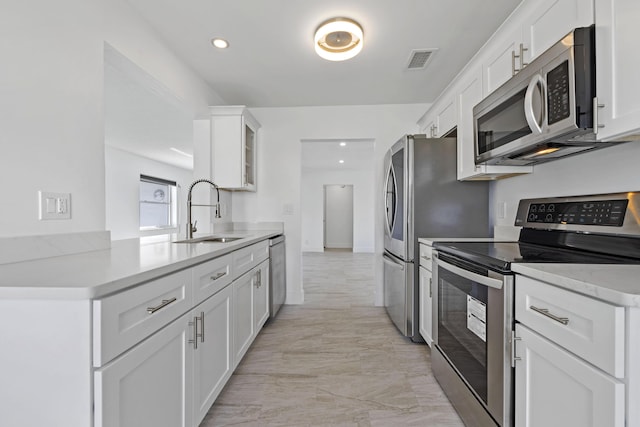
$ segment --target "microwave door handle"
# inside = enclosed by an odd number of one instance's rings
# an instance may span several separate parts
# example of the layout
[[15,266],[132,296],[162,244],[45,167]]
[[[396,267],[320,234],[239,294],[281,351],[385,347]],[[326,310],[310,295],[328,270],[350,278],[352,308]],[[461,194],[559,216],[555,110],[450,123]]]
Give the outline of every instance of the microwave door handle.
[[504,283],[500,280],[491,278],[477,274],[453,265],[442,260],[437,255],[433,255],[437,265],[437,266],[449,271],[454,274],[486,286],[498,289],[502,289]]
[[[524,106],[524,111],[526,120],[530,128],[534,134],[542,134],[542,126],[546,119],[545,103],[546,95],[546,86],[545,81],[540,74],[535,74],[530,81],[525,93]],[[533,104],[533,94],[537,87],[540,87],[542,115],[540,124],[537,122]]]

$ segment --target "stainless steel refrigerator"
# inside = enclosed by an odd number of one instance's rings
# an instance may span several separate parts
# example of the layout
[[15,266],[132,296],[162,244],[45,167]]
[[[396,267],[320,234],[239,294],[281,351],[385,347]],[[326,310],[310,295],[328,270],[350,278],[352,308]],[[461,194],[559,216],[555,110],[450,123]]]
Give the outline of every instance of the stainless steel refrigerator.
[[418,299],[419,257],[418,237],[491,237],[492,233],[489,208],[489,183],[485,181],[465,182],[457,180],[457,166],[456,138],[427,139],[425,135],[407,135],[394,144],[385,157],[385,186],[384,275],[384,305],[389,316],[401,333],[417,342],[423,341],[419,331],[419,303]]

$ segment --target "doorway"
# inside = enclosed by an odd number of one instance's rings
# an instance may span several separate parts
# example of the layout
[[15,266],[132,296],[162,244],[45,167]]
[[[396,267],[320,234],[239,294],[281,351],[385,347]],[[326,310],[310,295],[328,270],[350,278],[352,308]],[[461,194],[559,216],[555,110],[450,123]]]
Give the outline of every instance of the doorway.
[[331,184],[333,185],[324,185],[324,249],[332,249],[353,250],[353,185]]

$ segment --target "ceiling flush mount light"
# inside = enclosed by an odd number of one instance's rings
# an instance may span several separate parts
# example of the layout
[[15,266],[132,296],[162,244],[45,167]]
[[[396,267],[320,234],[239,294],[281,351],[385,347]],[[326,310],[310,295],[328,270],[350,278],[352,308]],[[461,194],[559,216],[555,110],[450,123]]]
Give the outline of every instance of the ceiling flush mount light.
[[225,39],[219,38],[213,38],[211,41],[212,45],[220,49],[224,49],[228,48],[229,44]]
[[339,145],[343,147],[346,146],[346,142],[340,142]]
[[357,22],[347,18],[333,18],[323,22],[316,31],[314,39],[315,49],[316,53],[322,58],[333,61],[340,61],[349,59],[357,55],[363,49],[363,31],[361,27]]

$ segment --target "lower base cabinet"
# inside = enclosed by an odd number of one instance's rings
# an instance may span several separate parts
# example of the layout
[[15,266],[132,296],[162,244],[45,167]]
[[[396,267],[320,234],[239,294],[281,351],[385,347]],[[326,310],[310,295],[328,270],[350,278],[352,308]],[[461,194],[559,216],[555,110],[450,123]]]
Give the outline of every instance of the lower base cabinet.
[[173,322],[159,332],[95,372],[95,427],[139,427],[143,426],[166,427],[192,427],[191,392],[192,388],[193,354],[188,342],[191,336],[190,314],[186,314]]
[[213,403],[220,393],[233,372],[232,333],[232,286],[227,287],[207,300],[195,309],[195,315],[201,319],[202,328],[201,330],[197,349],[193,349],[194,360],[193,391],[193,404],[194,421],[193,425],[197,426],[203,420]]
[[269,285],[268,281],[269,273],[269,265],[268,260],[264,262],[237,279],[233,284],[234,317],[233,328],[233,348],[235,365],[237,365],[253,342],[259,331],[267,320],[269,314],[268,299],[268,295]]
[[95,371],[95,427],[192,427],[200,424],[269,316],[268,299],[268,261],[264,261],[194,308],[121,356]]
[[516,335],[520,340],[517,345],[519,359],[516,364],[515,412],[516,416],[515,425],[519,427],[541,427],[556,426],[571,427],[600,426],[621,427],[625,425],[624,413],[625,395],[624,384],[609,376],[520,324],[516,328]]

